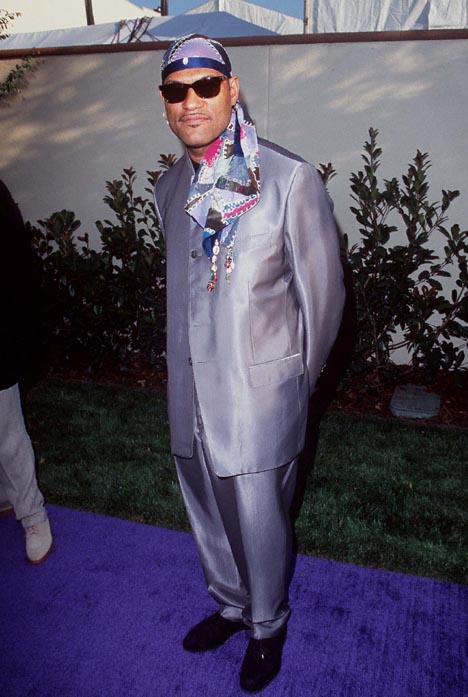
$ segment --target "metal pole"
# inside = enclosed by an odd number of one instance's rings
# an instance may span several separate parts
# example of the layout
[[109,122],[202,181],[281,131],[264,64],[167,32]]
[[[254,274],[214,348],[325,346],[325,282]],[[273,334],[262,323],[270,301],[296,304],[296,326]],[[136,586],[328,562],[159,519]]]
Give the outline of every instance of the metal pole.
[[161,0],[161,4],[160,8],[161,12],[161,16],[168,16],[169,12],[168,7],[168,0]]
[[304,0],[304,18],[303,22],[304,26],[303,33],[307,34],[311,33],[310,10],[310,0]]
[[92,0],[85,0],[85,7],[86,11],[87,25],[94,25],[95,23],[93,13]]

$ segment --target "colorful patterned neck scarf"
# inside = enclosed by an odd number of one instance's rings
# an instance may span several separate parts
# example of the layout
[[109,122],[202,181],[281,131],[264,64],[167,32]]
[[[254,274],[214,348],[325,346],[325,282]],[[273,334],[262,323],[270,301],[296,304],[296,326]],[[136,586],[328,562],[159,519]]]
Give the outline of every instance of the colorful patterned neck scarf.
[[225,270],[228,282],[234,267],[234,245],[239,217],[248,211],[259,202],[260,194],[259,153],[255,126],[244,114],[241,104],[237,103],[232,111],[231,120],[226,130],[208,148],[190,188],[185,210],[203,229],[202,247],[206,255],[211,258],[211,271],[207,289],[212,292],[218,279],[217,268],[217,259],[220,249],[220,245],[226,248]]

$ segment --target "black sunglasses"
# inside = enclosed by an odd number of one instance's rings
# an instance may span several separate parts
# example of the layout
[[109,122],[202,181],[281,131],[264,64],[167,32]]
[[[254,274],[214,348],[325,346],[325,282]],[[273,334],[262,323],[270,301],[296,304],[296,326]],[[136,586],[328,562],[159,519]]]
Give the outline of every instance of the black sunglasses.
[[184,101],[191,87],[199,97],[205,99],[215,98],[220,92],[222,82],[229,78],[226,76],[206,76],[192,83],[170,82],[159,86],[160,91],[165,101],[171,104]]

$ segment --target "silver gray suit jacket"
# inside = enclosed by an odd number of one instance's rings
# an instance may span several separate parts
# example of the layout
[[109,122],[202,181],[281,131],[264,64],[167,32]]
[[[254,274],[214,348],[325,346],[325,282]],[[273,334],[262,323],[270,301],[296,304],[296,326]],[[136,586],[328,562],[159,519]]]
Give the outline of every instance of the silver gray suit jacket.
[[235,248],[235,267],[229,284],[223,275],[221,247],[219,279],[214,292],[206,291],[211,263],[201,247],[202,228],[183,210],[194,171],[187,154],[158,180],[155,190],[156,207],[166,241],[167,257],[167,335],[168,403],[172,453],[180,458],[190,458],[193,451],[195,389],[204,426],[206,446],[215,471],[221,477],[276,468],[292,460],[303,449],[307,417],[308,402],[337,334],[344,306],[344,290],[338,236],[327,193],[315,168],[294,155],[266,141],[260,140],[260,164],[261,194],[259,203],[239,219]]

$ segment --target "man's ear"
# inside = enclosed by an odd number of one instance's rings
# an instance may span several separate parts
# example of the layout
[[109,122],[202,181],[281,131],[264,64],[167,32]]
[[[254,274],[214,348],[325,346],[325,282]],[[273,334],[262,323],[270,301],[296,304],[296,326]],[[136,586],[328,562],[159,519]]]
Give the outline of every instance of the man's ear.
[[233,106],[237,103],[239,96],[240,89],[239,80],[237,76],[232,76],[234,77],[229,78],[230,91],[231,97],[231,105]]

